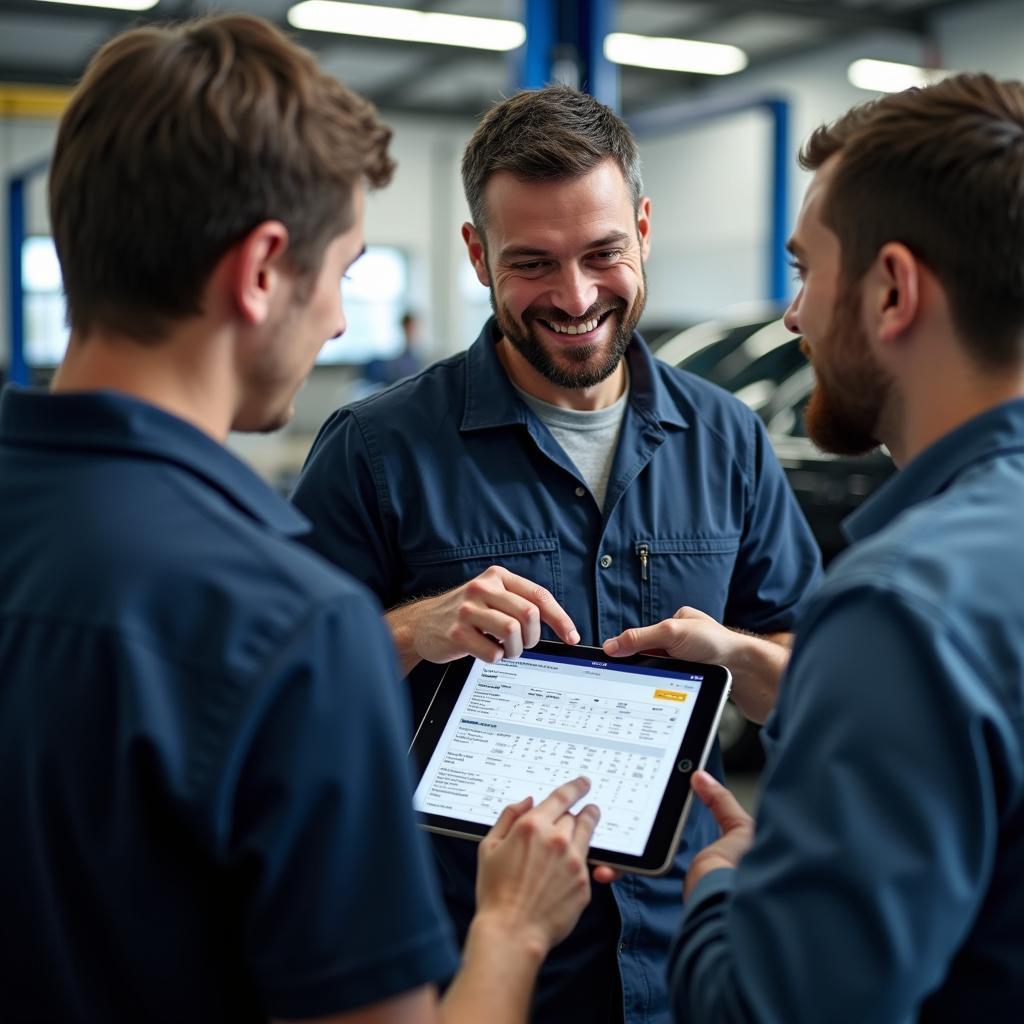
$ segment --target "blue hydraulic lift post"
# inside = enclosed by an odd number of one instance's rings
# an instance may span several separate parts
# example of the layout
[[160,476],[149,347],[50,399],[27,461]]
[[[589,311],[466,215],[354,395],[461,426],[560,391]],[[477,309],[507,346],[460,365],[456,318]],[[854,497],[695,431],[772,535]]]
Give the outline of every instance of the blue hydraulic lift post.
[[538,88],[557,79],[557,64],[569,57],[575,62],[579,87],[616,111],[619,105],[618,68],[604,57],[604,40],[612,27],[615,0],[526,0],[525,21],[527,36],[520,74],[520,88]]
[[25,177],[11,177],[8,186],[8,271],[9,344],[8,381],[19,384],[27,384],[29,379],[28,370],[24,352],[24,293],[22,275],[22,254],[25,237]]
[[788,302],[787,255],[786,244],[790,228],[789,209],[789,176],[791,155],[789,149],[789,104],[781,100],[770,100],[765,104],[773,117],[772,179],[772,193],[769,250],[769,297],[780,305]]
[[537,89],[552,81],[552,68],[555,39],[556,13],[555,0],[526,0],[525,9],[525,26],[527,35],[519,70],[519,87],[525,89]]
[[582,88],[611,109],[618,111],[620,106],[618,67],[604,56],[604,39],[612,31],[615,0],[579,0],[576,4],[576,49],[581,56],[580,83]]

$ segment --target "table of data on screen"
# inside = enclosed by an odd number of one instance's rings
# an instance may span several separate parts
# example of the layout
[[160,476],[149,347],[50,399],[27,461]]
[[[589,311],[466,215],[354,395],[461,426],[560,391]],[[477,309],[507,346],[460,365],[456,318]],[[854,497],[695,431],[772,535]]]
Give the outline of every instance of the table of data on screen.
[[618,671],[566,660],[529,655],[492,664],[475,663],[414,797],[419,811],[491,824],[505,805],[530,794],[539,800],[556,786],[582,773],[592,780],[592,789],[585,799],[602,809],[593,844],[626,853],[642,853],[700,685],[698,680],[682,680],[675,676],[648,675],[625,665]]

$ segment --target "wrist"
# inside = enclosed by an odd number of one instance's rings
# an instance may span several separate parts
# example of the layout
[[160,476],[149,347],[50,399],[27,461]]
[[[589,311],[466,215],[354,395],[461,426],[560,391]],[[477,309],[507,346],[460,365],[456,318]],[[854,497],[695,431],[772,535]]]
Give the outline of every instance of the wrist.
[[538,969],[550,950],[552,943],[544,930],[536,925],[494,910],[477,911],[471,923],[465,949],[468,958],[471,948],[479,946],[492,952],[500,952],[501,957],[519,961],[521,967],[532,970]]
[[774,705],[780,681],[789,659],[789,650],[772,640],[751,634],[741,634],[742,639],[728,663],[733,679],[732,699],[749,720],[762,724]]
[[746,642],[742,644],[738,661],[738,667],[741,672],[760,678],[773,677],[777,679],[788,661],[789,650],[773,640],[753,634],[742,634]]
[[684,886],[684,899],[688,900],[696,887],[705,876],[715,871],[722,869],[735,870],[736,865],[723,856],[714,854],[705,857],[701,856],[695,857],[687,871]]
[[410,606],[406,605],[390,610],[385,616],[399,658],[400,670],[404,677],[423,659],[415,648],[415,634],[413,626],[413,618],[406,612]]

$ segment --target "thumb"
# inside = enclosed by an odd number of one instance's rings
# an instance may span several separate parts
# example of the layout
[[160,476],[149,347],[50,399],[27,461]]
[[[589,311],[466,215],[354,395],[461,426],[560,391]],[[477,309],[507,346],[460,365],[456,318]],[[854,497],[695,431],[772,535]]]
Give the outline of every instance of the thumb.
[[607,639],[603,645],[603,650],[610,656],[626,656],[646,650],[651,646],[646,640],[646,636],[650,631],[651,627],[629,628],[615,637]]
[[747,813],[729,790],[705,771],[699,771],[692,776],[691,785],[696,794],[712,813],[724,834],[738,827],[750,826],[754,820]]

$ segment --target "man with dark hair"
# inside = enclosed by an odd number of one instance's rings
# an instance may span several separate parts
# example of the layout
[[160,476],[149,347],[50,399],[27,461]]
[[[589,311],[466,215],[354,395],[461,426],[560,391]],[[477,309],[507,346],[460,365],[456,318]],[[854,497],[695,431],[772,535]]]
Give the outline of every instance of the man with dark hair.
[[[863,452],[885,442],[902,470],[846,524],[855,545],[835,563],[801,624],[775,715],[765,732],[769,756],[756,828],[725,789],[704,775],[693,786],[714,812],[725,834],[692,860],[684,925],[672,957],[673,1000],[679,1022],[807,1022],[1004,1021],[1020,1019],[1024,996],[1024,526],[1024,84],[962,74],[931,87],[883,97],[814,132],[801,157],[814,173],[790,245],[802,284],[786,322],[803,336],[819,382],[806,419],[809,435],[832,451]],[[645,643],[677,650],[695,643],[690,624],[667,622],[631,635],[617,650]]]
[[[416,705],[425,707],[441,664],[471,653],[492,662],[536,644],[543,630],[568,642],[595,643],[627,626],[656,621],[685,601],[748,630],[776,634],[788,631],[818,570],[817,550],[756,417],[723,391],[655,361],[635,330],[645,301],[644,265],[650,243],[651,202],[643,196],[636,145],[623,121],[591,97],[559,85],[501,101],[486,115],[466,149],[462,174],[473,219],[462,231],[478,279],[490,289],[494,315],[470,350],[334,415],[319,436],[298,485],[294,501],[314,521],[313,546],[369,586],[383,602]],[[545,965],[532,1012],[537,1022],[666,1021],[665,952],[677,922],[679,885],[690,855],[715,835],[714,822],[703,808],[690,817],[676,865],[667,878],[628,878],[598,889],[578,928]],[[466,932],[474,907],[472,844],[458,839],[437,839],[446,899],[458,931]],[[736,699],[752,717],[763,717],[774,696],[751,685],[752,674],[736,672]]]
[[363,191],[390,179],[389,132],[368,103],[319,71],[312,57],[258,18],[228,17],[126,33],[95,55],[60,124],[50,178],[52,223],[66,288],[72,339],[51,394],[8,389],[0,404],[0,897],[3,908],[0,986],[3,1021],[265,1022],[269,1017],[357,1022],[524,1022],[538,963],[572,927],[590,895],[585,858],[597,811],[566,812],[586,793],[586,779],[570,781],[533,809],[527,800],[506,809],[480,848],[479,910],[466,940],[465,961],[439,1010],[435,987],[457,964],[424,839],[413,824],[405,754],[409,724],[392,699],[399,683],[393,647],[371,594],[293,541],[309,524],[222,447],[230,429],[267,430],[282,424],[323,340],[344,330],[339,280],[363,249]]

